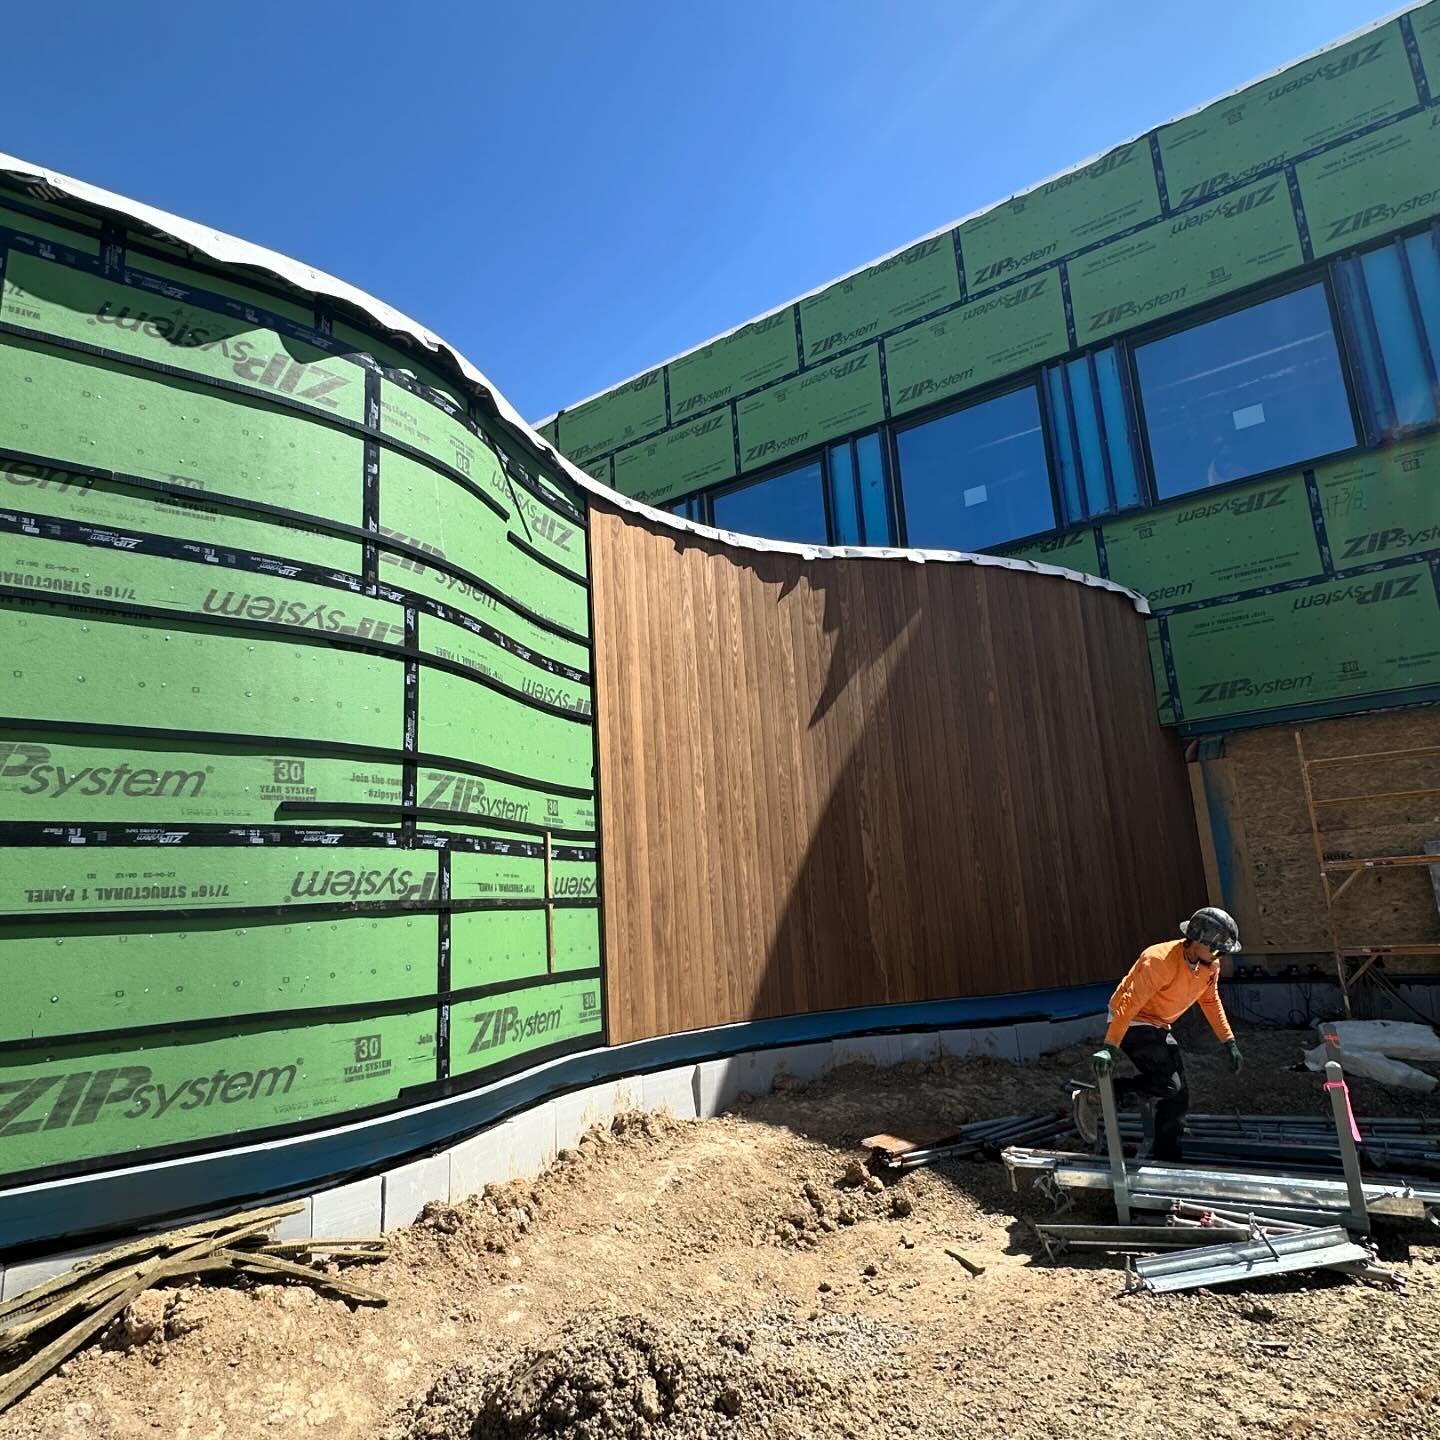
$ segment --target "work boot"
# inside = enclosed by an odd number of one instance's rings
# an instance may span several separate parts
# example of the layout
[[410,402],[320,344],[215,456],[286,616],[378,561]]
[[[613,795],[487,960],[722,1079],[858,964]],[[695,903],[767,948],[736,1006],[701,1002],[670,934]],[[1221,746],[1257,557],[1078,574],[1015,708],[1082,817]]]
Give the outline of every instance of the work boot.
[[1097,1090],[1077,1088],[1072,1093],[1072,1111],[1075,1127],[1086,1142],[1093,1145],[1097,1142],[1101,1107]]

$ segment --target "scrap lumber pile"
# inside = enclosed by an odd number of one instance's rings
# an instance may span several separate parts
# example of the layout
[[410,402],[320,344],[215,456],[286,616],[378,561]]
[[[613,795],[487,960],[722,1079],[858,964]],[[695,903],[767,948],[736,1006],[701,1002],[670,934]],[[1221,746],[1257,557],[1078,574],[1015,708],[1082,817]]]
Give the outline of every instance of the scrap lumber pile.
[[0,1413],[118,1319],[150,1287],[237,1276],[302,1282],[357,1303],[384,1305],[387,1297],[338,1273],[344,1263],[385,1260],[387,1252],[379,1240],[313,1240],[275,1241],[269,1238],[279,1220],[304,1208],[294,1202],[248,1211],[131,1241],[86,1260],[0,1306]]

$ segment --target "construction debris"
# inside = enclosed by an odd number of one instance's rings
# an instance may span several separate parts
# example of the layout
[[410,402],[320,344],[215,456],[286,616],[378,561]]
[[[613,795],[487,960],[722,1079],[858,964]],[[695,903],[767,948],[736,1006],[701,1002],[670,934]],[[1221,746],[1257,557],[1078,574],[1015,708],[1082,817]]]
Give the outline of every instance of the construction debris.
[[[972,1123],[940,1139],[921,1143],[888,1133],[867,1137],[869,1171],[893,1178],[936,1161],[1002,1157],[1015,1185],[1019,1172],[1032,1171],[1060,1209],[1069,1208],[1071,1191],[1099,1188],[1114,1194],[1119,1225],[1040,1223],[1033,1228],[1052,1262],[1070,1250],[1134,1254],[1166,1253],[1136,1263],[1129,1288],[1159,1293],[1293,1271],[1332,1270],[1399,1286],[1399,1275],[1376,1265],[1373,1249],[1350,1238],[1350,1231],[1367,1232],[1372,1214],[1413,1221],[1440,1217],[1440,1187],[1417,1177],[1440,1176],[1440,1136],[1418,1119],[1357,1122],[1333,1048],[1324,1067],[1331,1116],[1194,1115],[1186,1118],[1183,1144],[1191,1165],[1126,1160],[1126,1145],[1138,1152],[1145,1128],[1141,1116],[1118,1117],[1109,1075],[1100,1084],[1103,1154],[1033,1149],[1036,1139],[1069,1139],[1077,1132],[1065,1112],[1017,1114]],[[1387,1042],[1418,1055],[1440,1049],[1440,1041],[1423,1027],[1394,1025]],[[977,1277],[985,1269],[948,1246],[945,1252]],[[1132,1212],[1164,1213],[1165,1223],[1131,1223]],[[1355,1023],[1355,1040],[1371,1032]]]
[[1404,1283],[1399,1275],[1376,1267],[1373,1249],[1352,1240],[1343,1225],[1314,1229],[1297,1229],[1284,1234],[1261,1233],[1254,1238],[1183,1250],[1179,1254],[1157,1256],[1134,1262],[1133,1269],[1127,1268],[1127,1289],[1160,1294],[1306,1270],[1342,1270],[1384,1280],[1399,1287]]
[[[266,1238],[280,1220],[304,1208],[298,1201],[240,1213],[132,1241],[91,1258],[0,1305],[0,1412],[124,1316],[154,1286],[227,1275],[298,1280],[356,1303],[385,1304],[387,1297],[336,1274],[338,1264],[387,1259],[382,1241],[345,1239],[276,1242]],[[152,1327],[135,1325],[134,1332]]]
[[[1247,1210],[1261,1216],[1309,1223],[1324,1216],[1335,1217],[1350,1214],[1350,1197],[1344,1181],[1283,1172],[1246,1172],[1150,1162],[1126,1164],[1130,1206],[1142,1210],[1165,1211],[1177,1198]],[[1106,1159],[1072,1153],[1014,1148],[1003,1155],[1014,1184],[1022,1172],[1039,1173],[1048,1191],[1112,1189],[1112,1176]],[[1398,1220],[1425,1222],[1433,1209],[1440,1214],[1440,1186],[1415,1187],[1401,1182],[1365,1182],[1363,1188],[1368,1213]]]
[[944,1251],[949,1257],[955,1260],[973,1277],[978,1277],[985,1273],[985,1266],[979,1264],[960,1251],[947,1246]]
[[[1120,1123],[1110,1075],[1100,1077],[1106,1154],[1089,1156],[1012,1147],[1003,1156],[1013,1184],[1024,1171],[1040,1171],[1040,1182],[1063,1211],[1077,1189],[1110,1189],[1116,1205],[1119,1225],[1039,1224],[1034,1228],[1051,1261],[1071,1248],[1119,1252],[1174,1251],[1127,1264],[1127,1289],[1161,1293],[1306,1270],[1332,1270],[1401,1287],[1401,1276],[1378,1265],[1372,1247],[1351,1237],[1369,1230],[1372,1215],[1417,1221],[1440,1216],[1440,1186],[1362,1176],[1360,1155],[1367,1136],[1415,1167],[1433,1140],[1415,1121],[1380,1122],[1363,1130],[1354,1116],[1342,1069],[1332,1058],[1326,1062],[1324,1091],[1331,1106],[1331,1127],[1299,1117],[1191,1116],[1184,1143],[1187,1156],[1212,1159],[1211,1166],[1126,1160],[1125,1139],[1136,1139],[1136,1122]],[[1166,1225],[1131,1224],[1131,1211],[1163,1211]],[[1214,1167],[1214,1159],[1271,1162],[1242,1171]],[[1197,1230],[1213,1243],[1195,1246]]]
[[[1148,1253],[1158,1250],[1193,1248],[1196,1240],[1195,1227],[1170,1225],[1093,1225],[1041,1222],[1032,1226],[1049,1260],[1057,1260],[1069,1250],[1090,1250],[1114,1253]],[[1251,1229],[1241,1226],[1216,1227],[1209,1228],[1206,1238],[1219,1242],[1234,1242],[1250,1239]]]
[[1073,1122],[1068,1112],[1042,1112],[1028,1115],[1014,1115],[974,1122],[949,1135],[931,1141],[917,1142],[889,1134],[868,1136],[861,1143],[870,1150],[869,1169],[877,1175],[897,1176],[913,1169],[943,1161],[999,1157],[1007,1147],[1064,1139],[1074,1135]]

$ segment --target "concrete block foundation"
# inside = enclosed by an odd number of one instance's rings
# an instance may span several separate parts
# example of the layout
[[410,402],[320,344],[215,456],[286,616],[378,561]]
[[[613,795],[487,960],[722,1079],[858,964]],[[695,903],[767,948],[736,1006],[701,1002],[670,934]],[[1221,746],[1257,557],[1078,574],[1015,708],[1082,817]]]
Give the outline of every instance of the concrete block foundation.
[[381,1233],[383,1210],[383,1183],[381,1177],[374,1176],[317,1193],[313,1198],[312,1207],[313,1218],[312,1235],[316,1238],[353,1238],[374,1236]]
[[426,1157],[392,1169],[382,1176],[382,1229],[386,1232],[404,1227],[412,1223],[425,1205],[433,1200],[447,1201],[451,1198],[450,1179],[450,1158],[448,1153]]
[[698,1110],[695,1092],[695,1066],[688,1065],[646,1074],[641,1079],[641,1108],[648,1111],[668,1113],[679,1119],[692,1120],[697,1118]]

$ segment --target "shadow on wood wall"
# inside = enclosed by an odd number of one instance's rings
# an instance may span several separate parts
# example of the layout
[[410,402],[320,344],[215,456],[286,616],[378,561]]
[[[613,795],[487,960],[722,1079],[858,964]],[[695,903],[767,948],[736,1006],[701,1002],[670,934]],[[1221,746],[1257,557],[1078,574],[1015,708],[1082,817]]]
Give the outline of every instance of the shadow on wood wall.
[[1126,597],[1059,578],[982,565],[824,559],[742,551],[594,506],[591,523],[609,1023],[613,1043],[725,1023],[827,1009],[1026,990],[1118,978],[1143,944],[1175,932],[1176,921],[1204,900],[1204,882],[1180,743],[1157,725],[1143,622]]

